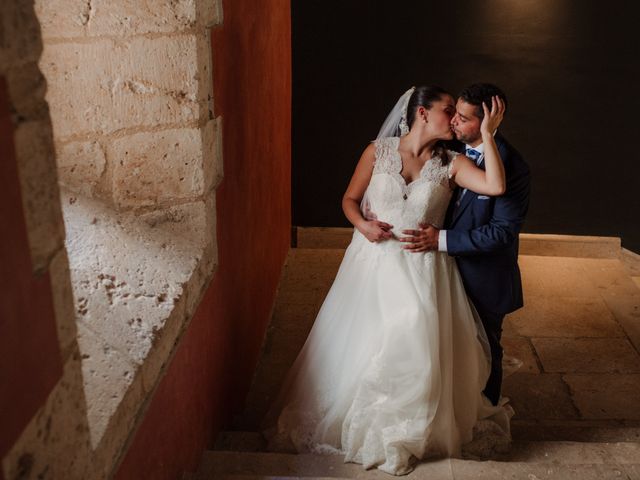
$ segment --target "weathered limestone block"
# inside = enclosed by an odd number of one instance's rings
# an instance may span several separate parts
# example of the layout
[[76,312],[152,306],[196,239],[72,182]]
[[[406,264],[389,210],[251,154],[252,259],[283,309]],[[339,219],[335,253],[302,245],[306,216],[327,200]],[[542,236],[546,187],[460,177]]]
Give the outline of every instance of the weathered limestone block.
[[108,146],[108,156],[113,165],[113,195],[115,203],[121,207],[136,207],[167,204],[178,199],[196,198],[204,193],[203,158],[205,154],[201,129],[193,128],[140,133],[115,140]]
[[108,343],[129,356],[137,365],[143,362],[183,293],[183,286],[190,278],[202,254],[203,235],[202,206],[186,204],[141,218],[129,213],[117,214],[95,201],[70,195],[62,198],[66,204],[65,217],[68,232],[66,245],[69,253],[72,280],[75,296],[77,318]]
[[212,81],[212,62],[211,33],[209,29],[201,29],[196,36],[196,55],[193,61],[197,63],[199,72],[198,81],[198,91],[197,96],[199,104],[199,115],[200,125],[214,118],[213,84]]
[[196,55],[196,40],[194,35],[179,35],[152,39],[140,37],[131,38],[126,42],[107,39],[97,39],[90,43],[66,43],[49,45],[45,48],[40,65],[49,83],[46,100],[56,107],[50,111],[57,141],[65,141],[68,137],[98,133],[104,134],[127,128],[145,127],[149,128],[170,124],[195,122],[199,116],[198,93],[198,66],[194,59]]
[[15,146],[20,178],[24,211],[34,270],[41,271],[46,269],[52,256],[63,247],[64,239],[64,228],[56,179],[57,175],[55,164],[53,142],[51,132],[51,126],[47,120],[23,122],[17,125],[14,135]]
[[172,351],[176,344],[176,342],[186,326],[187,315],[186,314],[186,307],[189,291],[186,287],[184,292],[176,301],[173,309],[165,320],[163,326],[163,330],[156,335],[153,340],[153,345],[144,361],[140,367],[140,372],[143,389],[145,393],[151,393],[159,379],[161,372],[169,361]]
[[[83,383],[86,397],[91,440],[92,447],[95,449],[101,440],[114,413],[135,379],[137,367],[126,355],[118,351],[92,332],[84,324],[78,324],[78,343],[81,354]],[[138,385],[138,396],[142,394],[141,385]]]
[[35,10],[41,25],[43,39],[56,38],[67,38],[85,36],[86,28],[93,14],[93,2],[85,0],[35,0]]
[[32,2],[24,1],[17,2],[3,0],[0,4],[0,72],[19,65],[38,61],[42,50],[40,27]]
[[149,2],[142,2],[135,0],[91,0],[91,17],[87,24],[88,35],[93,36],[111,35],[120,36],[136,35],[154,32],[173,32],[192,28],[196,23],[196,11],[195,0],[164,0]]
[[185,289],[186,297],[186,316],[190,319],[194,315],[203,295],[207,288],[217,266],[218,261],[218,257],[216,237],[216,195],[215,190],[210,190],[202,203],[203,213],[202,231],[203,239],[203,251],[201,259],[193,273],[190,282],[189,287]]
[[[206,265],[212,268],[211,261],[201,259],[205,251],[211,251],[214,244],[213,203],[201,200],[139,215],[129,212],[115,212],[99,202],[64,191],[63,198],[72,281],[76,300],[75,305],[83,363],[84,386],[87,399],[92,445],[95,449],[94,465],[101,477],[108,474],[139,415],[145,396],[152,391],[186,323],[188,306],[194,311],[197,303],[191,304],[192,299],[199,299],[204,288],[205,275],[198,266]],[[216,194],[213,190],[208,193],[211,198]]]
[[96,477],[87,473],[92,471],[91,461],[92,457],[87,419],[87,414],[80,363],[80,355],[77,349],[64,366],[63,377],[53,389],[46,403],[36,414],[3,460],[4,479],[36,478],[46,480],[62,479],[77,480]]
[[144,221],[150,225],[154,225],[158,222],[166,222],[167,214],[173,217],[177,211],[181,211],[180,215],[189,213],[185,225],[189,227],[181,232],[175,232],[172,236],[176,242],[182,243],[180,235],[186,235],[190,240],[197,239],[198,251],[198,260],[193,269],[190,277],[183,287],[183,293],[179,300],[184,304],[185,318],[192,317],[213,274],[217,261],[217,247],[215,235],[216,231],[215,190],[210,190],[205,196],[203,201],[199,201],[173,208],[168,211],[157,211],[141,216]]
[[199,24],[207,26],[213,26],[222,24],[223,20],[223,0],[196,0],[197,19]]
[[208,191],[213,188],[216,188],[222,180],[223,176],[222,121],[222,117],[217,117],[216,119],[208,121],[202,129],[203,147],[203,154],[204,190]]
[[105,154],[99,142],[95,141],[88,141],[86,142],[73,142],[57,146],[57,152],[56,156],[58,167],[59,180],[61,184],[73,191],[86,195],[92,196],[98,185],[105,170],[106,163]]

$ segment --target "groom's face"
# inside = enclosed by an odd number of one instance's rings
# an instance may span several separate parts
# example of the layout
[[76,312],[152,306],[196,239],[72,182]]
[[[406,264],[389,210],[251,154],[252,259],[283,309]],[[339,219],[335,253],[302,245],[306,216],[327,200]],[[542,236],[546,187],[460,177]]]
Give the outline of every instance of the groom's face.
[[481,120],[477,115],[477,107],[458,98],[456,105],[456,112],[451,121],[451,127],[456,137],[456,139],[466,144],[473,146],[481,141],[481,134],[480,130]]

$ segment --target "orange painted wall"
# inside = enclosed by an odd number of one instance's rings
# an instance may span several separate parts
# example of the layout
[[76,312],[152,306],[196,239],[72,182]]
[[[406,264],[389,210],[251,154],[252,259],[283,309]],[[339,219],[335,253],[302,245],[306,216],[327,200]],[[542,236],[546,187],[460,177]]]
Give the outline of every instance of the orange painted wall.
[[0,458],[4,457],[26,425],[46,399],[51,390],[62,375],[62,369],[49,274],[45,273],[37,276],[33,274],[20,188],[13,138],[13,129],[5,79],[0,76],[0,177],[2,184],[0,191],[0,217],[2,225],[0,240]]
[[219,430],[229,425],[232,413],[240,411],[249,387],[271,311],[282,266],[290,244],[291,88],[291,50],[290,5],[288,0],[224,0],[224,25],[215,30],[212,35],[215,114],[223,116],[224,179],[217,191],[217,232],[219,255],[218,269],[161,382],[116,476],[119,480],[144,478],[177,479],[183,471],[194,470],[204,449],[211,446]]

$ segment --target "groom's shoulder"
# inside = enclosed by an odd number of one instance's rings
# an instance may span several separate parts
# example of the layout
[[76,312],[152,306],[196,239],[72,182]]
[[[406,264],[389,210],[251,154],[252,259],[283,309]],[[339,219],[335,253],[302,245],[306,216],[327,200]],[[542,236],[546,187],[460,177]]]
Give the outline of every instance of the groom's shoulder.
[[495,138],[499,152],[505,163],[505,166],[509,165],[513,168],[529,170],[528,165],[519,151],[502,135],[498,133]]

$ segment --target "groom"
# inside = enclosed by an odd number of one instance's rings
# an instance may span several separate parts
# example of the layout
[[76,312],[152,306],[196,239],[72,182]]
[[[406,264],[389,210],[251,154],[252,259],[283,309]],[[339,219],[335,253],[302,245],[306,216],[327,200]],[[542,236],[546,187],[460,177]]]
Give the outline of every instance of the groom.
[[[518,237],[528,209],[530,184],[529,168],[520,155],[501,134],[495,133],[495,140],[506,171],[506,192],[499,197],[489,197],[459,188],[453,195],[445,222],[445,229],[439,230],[431,225],[422,225],[420,229],[404,231],[422,248],[416,251],[433,250],[444,251],[455,258],[467,293],[478,311],[488,337],[492,358],[491,371],[484,393],[495,406],[499,401],[502,381],[502,361],[503,351],[500,343],[504,316],[523,306],[523,297],[520,273],[517,262],[518,256]],[[456,138],[460,143],[460,151],[476,162],[484,170],[483,148],[480,127],[484,115],[482,103],[491,104],[491,96],[498,95],[506,103],[506,96],[497,86],[485,83],[477,83],[466,88],[460,93],[451,126]]]

